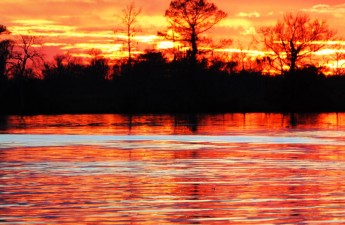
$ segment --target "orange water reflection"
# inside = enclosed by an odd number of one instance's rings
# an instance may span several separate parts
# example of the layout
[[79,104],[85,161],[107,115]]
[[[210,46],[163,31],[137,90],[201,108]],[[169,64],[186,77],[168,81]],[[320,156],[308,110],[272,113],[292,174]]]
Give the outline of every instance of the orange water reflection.
[[[197,124],[194,118],[178,118],[170,116],[133,116],[130,123],[128,117],[116,115],[78,116],[76,122],[69,116],[25,118],[26,126],[16,125],[15,119],[9,122],[3,133],[27,133],[119,134],[188,134],[195,133],[200,134],[229,135],[230,141],[232,136],[272,135],[285,136],[304,135],[313,136],[316,140],[328,138],[333,141],[320,144],[310,143],[274,143],[235,141],[213,142],[206,139],[200,142],[177,141],[173,140],[147,140],[139,141],[117,140],[110,145],[101,143],[97,144],[37,146],[16,146],[14,142],[11,147],[0,148],[1,179],[0,192],[1,223],[10,224],[193,224],[345,224],[345,147],[342,138],[344,115],[328,114],[313,116],[307,119],[301,116],[292,119],[298,122],[290,123],[291,118],[278,114],[254,114],[246,115],[238,114],[233,115],[196,116]],[[92,118],[97,118],[100,124],[96,125]],[[59,123],[66,124],[58,127]]]
[[69,134],[151,134],[209,134],[220,135],[232,132],[237,132],[241,131],[258,133],[269,129],[277,130],[276,129],[292,128],[311,129],[313,128],[322,129],[330,128],[345,129],[345,113],[304,114],[254,113],[241,114],[240,112],[233,114],[199,115],[130,115],[110,114],[54,115],[20,116],[12,116],[0,117],[0,133],[10,133]]

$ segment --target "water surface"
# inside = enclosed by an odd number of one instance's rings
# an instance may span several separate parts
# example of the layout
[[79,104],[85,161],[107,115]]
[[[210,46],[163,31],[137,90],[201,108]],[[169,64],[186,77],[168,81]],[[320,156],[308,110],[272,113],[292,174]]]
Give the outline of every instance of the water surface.
[[345,224],[345,114],[306,114],[302,115],[264,114],[184,115],[94,115],[12,116],[0,118],[0,223],[5,224]]

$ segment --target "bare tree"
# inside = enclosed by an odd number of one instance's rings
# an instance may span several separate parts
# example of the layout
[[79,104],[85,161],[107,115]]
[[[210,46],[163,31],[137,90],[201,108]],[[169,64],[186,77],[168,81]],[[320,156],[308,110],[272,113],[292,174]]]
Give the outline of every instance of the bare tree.
[[125,31],[127,39],[126,41],[128,56],[128,60],[127,62],[130,66],[132,59],[132,48],[133,39],[137,32],[137,27],[136,29],[135,25],[137,22],[137,18],[140,14],[141,12],[141,8],[137,8],[134,3],[135,2],[133,2],[128,5],[127,5],[125,9],[122,10],[122,15],[120,16],[121,22],[125,27]]
[[170,25],[169,28],[172,32],[173,35],[166,35],[167,39],[172,39],[188,43],[191,49],[190,52],[190,58],[192,62],[196,62],[196,58],[198,53],[199,53],[198,44],[201,40],[200,35],[204,33],[209,30],[226,17],[227,15],[226,13],[218,9],[216,5],[205,0],[172,0],[169,7],[165,13],[165,17],[167,18]]
[[32,78],[36,76],[35,71],[38,69],[40,62],[43,62],[43,55],[40,50],[41,45],[42,45],[40,37],[29,35],[18,35],[19,40],[16,42],[11,54],[11,58],[9,62],[10,67],[9,72],[12,77],[19,80],[20,87],[19,91],[20,95],[20,104],[22,112],[25,112],[25,79],[28,78]]
[[290,13],[284,16],[283,20],[278,21],[276,25],[274,26],[263,27],[259,29],[259,33],[261,33],[264,45],[266,49],[274,53],[276,62],[278,62],[282,70],[287,66],[289,69],[289,73],[294,73],[303,59],[320,50],[326,46],[328,41],[332,40],[335,36],[335,32],[329,28],[326,22],[317,19],[313,20],[310,18],[308,14],[302,13],[298,13],[295,15]]
[[333,74],[336,75],[344,75],[345,73],[345,50],[343,45],[338,43],[334,47],[334,54],[330,57],[332,57],[331,60],[332,60],[334,64],[333,69]]
[[[16,44],[11,57],[11,65],[12,75],[17,78],[21,79],[26,78],[32,75],[32,71],[38,68],[40,63],[43,61],[43,55],[39,48],[42,46],[42,41],[40,37],[29,35],[20,35],[19,40]],[[29,70],[28,65],[32,66]]]

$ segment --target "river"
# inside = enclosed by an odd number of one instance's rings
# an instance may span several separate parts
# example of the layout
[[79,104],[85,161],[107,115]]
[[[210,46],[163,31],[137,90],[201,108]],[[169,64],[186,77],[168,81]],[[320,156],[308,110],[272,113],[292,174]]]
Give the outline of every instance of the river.
[[193,115],[122,115],[114,114],[83,115],[0,116],[0,224],[173,224],[345,224],[345,113],[309,114],[272,114],[258,113],[244,114]]

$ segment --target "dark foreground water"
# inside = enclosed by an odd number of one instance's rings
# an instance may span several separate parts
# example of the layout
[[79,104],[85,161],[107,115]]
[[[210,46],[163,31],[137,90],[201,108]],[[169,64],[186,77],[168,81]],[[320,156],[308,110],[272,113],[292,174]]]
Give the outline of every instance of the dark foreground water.
[[155,116],[87,115],[30,116],[23,117],[13,116],[0,118],[0,224],[7,224],[345,224],[345,114],[286,115],[278,114],[248,114]]

